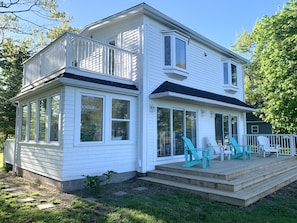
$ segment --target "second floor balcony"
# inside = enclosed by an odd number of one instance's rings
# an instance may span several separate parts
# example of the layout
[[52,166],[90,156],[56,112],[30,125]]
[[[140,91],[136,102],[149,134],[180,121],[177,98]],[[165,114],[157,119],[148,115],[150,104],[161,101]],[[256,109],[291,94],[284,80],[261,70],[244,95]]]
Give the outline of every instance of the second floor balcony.
[[137,55],[133,53],[99,41],[72,33],[67,32],[36,54],[27,60],[24,64],[23,87],[25,87],[37,81],[60,72],[66,72],[75,74],[78,73],[86,75],[98,75],[98,78],[110,77],[116,80],[129,81],[135,81],[137,77]]

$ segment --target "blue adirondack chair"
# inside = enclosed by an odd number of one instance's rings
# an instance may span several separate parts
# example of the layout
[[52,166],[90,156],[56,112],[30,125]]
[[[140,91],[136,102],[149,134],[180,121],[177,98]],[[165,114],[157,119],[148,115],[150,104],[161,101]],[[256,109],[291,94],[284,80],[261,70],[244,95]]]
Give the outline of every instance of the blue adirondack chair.
[[190,139],[184,136],[182,136],[182,138],[185,144],[184,154],[185,156],[185,162],[183,166],[184,167],[191,167],[197,164],[202,163],[202,168],[206,168],[208,163],[208,166],[210,166],[211,159],[210,150],[208,149],[201,149],[195,148]]
[[231,155],[231,159],[235,159],[241,157],[242,157],[243,160],[250,159],[251,159],[251,149],[249,145],[238,145],[237,141],[232,137],[230,136],[228,137],[230,145],[234,148],[235,152],[235,153]]

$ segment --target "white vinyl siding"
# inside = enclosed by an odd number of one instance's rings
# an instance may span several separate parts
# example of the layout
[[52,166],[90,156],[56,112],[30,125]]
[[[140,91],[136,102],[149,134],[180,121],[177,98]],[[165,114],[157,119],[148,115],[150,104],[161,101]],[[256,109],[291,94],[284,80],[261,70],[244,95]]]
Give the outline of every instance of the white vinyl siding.
[[[70,112],[65,113],[64,123],[65,127],[64,138],[64,147],[63,180],[69,180],[83,178],[83,175],[100,175],[111,169],[119,173],[134,171],[136,171],[136,134],[137,130],[136,125],[136,98],[133,96],[127,96],[120,94],[115,94],[106,92],[83,89],[67,87],[65,91],[65,97],[67,97],[67,101],[65,106],[65,110]],[[81,95],[90,95],[94,97],[103,98],[103,109],[104,117],[102,141],[84,142],[80,142],[80,123],[81,109],[79,101],[81,100]],[[112,99],[117,99],[127,101],[130,103],[130,119],[129,140],[112,140]],[[73,115],[75,118],[71,118]]]
[[54,179],[58,180],[62,180],[63,156],[63,152],[59,146],[44,144],[40,144],[20,143],[19,148],[19,152],[18,156],[21,157],[17,159],[17,166],[24,169],[29,171],[35,173]]

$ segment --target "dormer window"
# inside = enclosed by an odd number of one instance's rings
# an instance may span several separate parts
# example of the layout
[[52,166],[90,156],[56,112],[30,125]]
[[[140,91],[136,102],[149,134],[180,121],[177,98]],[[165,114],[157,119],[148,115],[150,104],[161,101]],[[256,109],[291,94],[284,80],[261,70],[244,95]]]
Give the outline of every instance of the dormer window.
[[187,78],[188,72],[187,74],[186,68],[187,70],[187,60],[186,62],[187,56],[187,44],[188,38],[183,36],[177,32],[175,31],[171,31],[167,32],[163,32],[164,37],[163,41],[165,42],[163,43],[164,49],[164,60],[163,67],[164,71],[169,77],[182,80],[183,79]]
[[238,68],[236,63],[231,60],[228,60],[223,62],[224,81],[224,89],[229,92],[234,93],[238,91]]

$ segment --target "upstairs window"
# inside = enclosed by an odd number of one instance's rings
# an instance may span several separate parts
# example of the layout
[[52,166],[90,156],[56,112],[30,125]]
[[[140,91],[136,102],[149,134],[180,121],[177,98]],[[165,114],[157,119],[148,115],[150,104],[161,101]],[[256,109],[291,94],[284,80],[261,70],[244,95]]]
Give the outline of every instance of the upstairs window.
[[236,92],[238,89],[238,75],[237,66],[234,62],[230,60],[231,61],[224,61],[223,63],[224,81],[224,86],[225,90],[230,92],[232,93]]
[[166,74],[170,77],[177,79],[184,79],[188,76],[186,71],[187,67],[187,44],[188,39],[174,31],[170,31],[168,32],[164,32],[164,40],[163,38],[164,44],[163,42],[164,48],[164,67],[163,67]]

